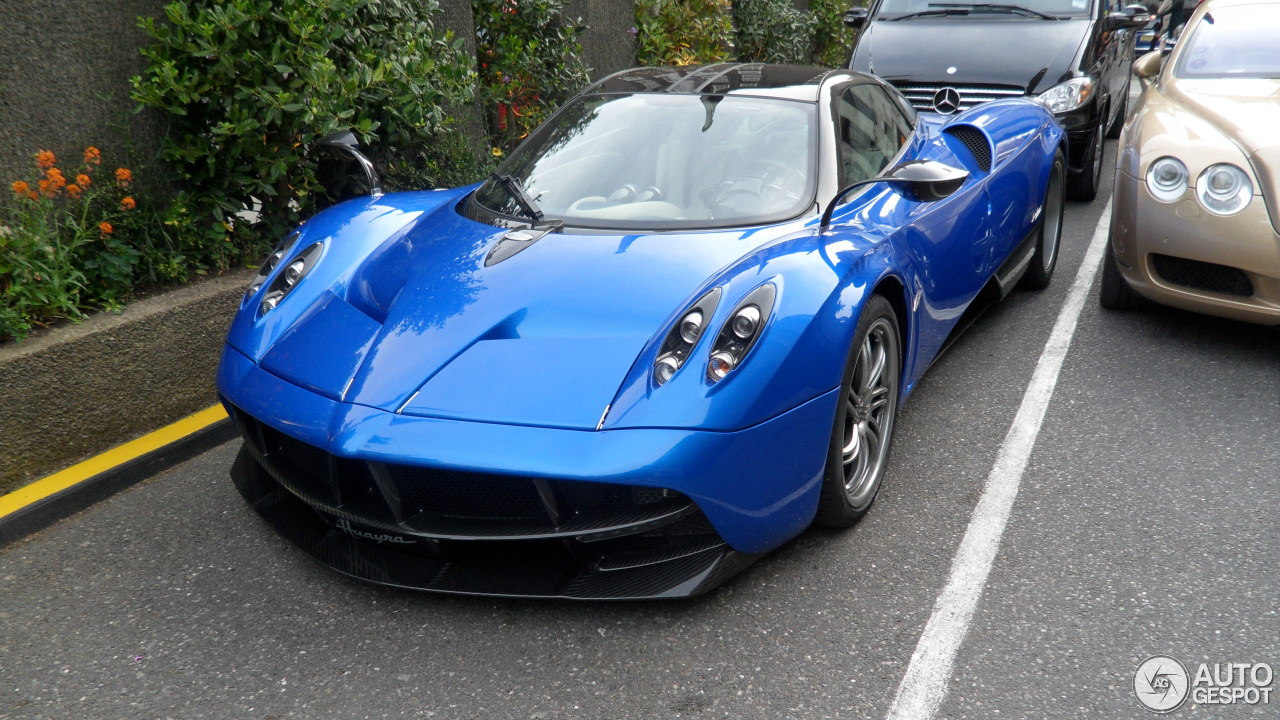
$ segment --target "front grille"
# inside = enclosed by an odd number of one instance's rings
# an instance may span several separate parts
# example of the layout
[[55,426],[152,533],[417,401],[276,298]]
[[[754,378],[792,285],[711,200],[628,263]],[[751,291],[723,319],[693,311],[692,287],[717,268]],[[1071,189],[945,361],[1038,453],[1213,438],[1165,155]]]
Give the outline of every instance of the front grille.
[[1025,96],[1025,89],[1016,86],[1000,85],[981,85],[977,84],[953,85],[934,83],[921,83],[893,82],[895,86],[918,111],[937,112],[934,105],[935,96],[942,90],[948,88],[954,89],[959,95],[959,107],[955,112],[963,111],[980,104],[1000,99]]
[[1242,271],[1233,267],[1158,254],[1152,254],[1153,266],[1162,279],[1174,284],[1200,290],[1242,297],[1253,296],[1253,286],[1247,275]]
[[[621,546],[609,542],[634,536],[643,539],[670,535],[679,547],[662,545],[663,554],[695,546],[697,551],[724,544],[694,503],[682,493],[660,488],[475,472],[360,461],[335,456],[274,429],[236,409],[233,416],[252,456],[281,487],[332,521],[347,520],[380,531],[440,540],[491,541],[567,541],[614,550]],[[603,551],[584,552],[598,562]],[[652,546],[647,540],[639,545]]]

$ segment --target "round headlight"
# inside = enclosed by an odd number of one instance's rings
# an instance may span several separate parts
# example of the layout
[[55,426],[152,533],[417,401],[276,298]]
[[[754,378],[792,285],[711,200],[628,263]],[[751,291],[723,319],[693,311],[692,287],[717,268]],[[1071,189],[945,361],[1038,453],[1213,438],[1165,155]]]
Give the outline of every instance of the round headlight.
[[305,264],[302,259],[298,259],[287,266],[284,272],[284,278],[286,283],[291,286],[297,283],[300,279],[305,269]]
[[1147,177],[1148,192],[1156,199],[1163,202],[1173,202],[1182,197],[1187,187],[1189,177],[1188,172],[1184,164],[1175,158],[1169,157],[1163,157],[1152,163],[1148,170]]
[[733,355],[727,352],[718,352],[711,355],[708,365],[708,376],[717,382],[722,379],[735,367],[735,359]]
[[1206,169],[1198,178],[1196,192],[1197,197],[1202,205],[1210,212],[1221,215],[1229,215],[1237,213],[1244,209],[1251,200],[1253,192],[1252,184],[1247,174],[1237,166],[1229,164],[1217,164]]
[[264,298],[261,304],[261,312],[265,314],[276,307],[283,296],[282,294],[271,293]]
[[679,333],[682,340],[690,345],[695,344],[700,337],[703,329],[703,315],[701,311],[695,309],[684,316],[679,327]]
[[759,308],[753,305],[748,305],[737,312],[733,318],[731,326],[734,333],[737,337],[746,340],[754,336],[758,328],[760,320],[760,312]]
[[653,377],[655,384],[659,386],[663,385],[671,379],[679,368],[680,364],[676,357],[672,355],[665,355],[657,360],[654,367]]

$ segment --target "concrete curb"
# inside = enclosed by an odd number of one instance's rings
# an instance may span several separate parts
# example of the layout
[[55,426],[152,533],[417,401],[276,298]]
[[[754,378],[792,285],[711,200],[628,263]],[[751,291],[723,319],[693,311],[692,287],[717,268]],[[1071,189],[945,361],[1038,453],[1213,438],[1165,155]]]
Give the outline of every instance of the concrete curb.
[[237,434],[234,424],[227,418],[146,454],[93,476],[61,491],[40,499],[14,512],[0,517],[0,549],[18,541],[180,463],[233,439]]
[[[147,433],[215,403],[214,376],[228,324],[253,271],[245,268],[128,305],[120,314],[95,314],[80,324],[61,327],[24,342],[0,345],[0,441],[0,496],[53,471]],[[157,464],[129,463],[131,473],[154,472]]]

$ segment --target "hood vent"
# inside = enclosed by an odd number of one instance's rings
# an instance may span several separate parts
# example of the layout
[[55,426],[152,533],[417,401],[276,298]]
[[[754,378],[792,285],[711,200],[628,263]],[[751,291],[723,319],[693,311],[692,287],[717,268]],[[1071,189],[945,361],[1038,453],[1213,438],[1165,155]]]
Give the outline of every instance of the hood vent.
[[975,126],[961,124],[946,127],[943,132],[957,139],[968,150],[977,166],[983,172],[991,172],[992,154],[990,142],[984,133]]

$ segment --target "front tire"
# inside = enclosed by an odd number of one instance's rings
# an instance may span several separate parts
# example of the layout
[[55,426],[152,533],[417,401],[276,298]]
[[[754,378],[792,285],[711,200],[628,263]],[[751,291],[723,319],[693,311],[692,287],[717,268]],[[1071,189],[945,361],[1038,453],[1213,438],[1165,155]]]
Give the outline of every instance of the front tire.
[[1109,241],[1102,266],[1099,298],[1100,306],[1106,309],[1119,311],[1138,310],[1147,307],[1149,302],[1130,287],[1120,272]]
[[1065,170],[1065,161],[1062,151],[1058,150],[1055,155],[1043,205],[1044,210],[1039,225],[1036,249],[1028,267],[1021,281],[1023,287],[1036,290],[1046,288],[1049,284],[1056,266],[1061,238],[1064,210],[1065,190],[1064,186]]
[[877,495],[887,462],[899,397],[902,355],[902,343],[896,314],[888,301],[880,295],[873,295],[863,308],[845,366],[815,523],[829,527],[848,527],[859,521],[868,511]]
[[1088,153],[1085,167],[1079,172],[1073,172],[1068,176],[1067,191],[1068,197],[1074,200],[1089,202],[1096,198],[1101,182],[1102,170],[1104,152],[1106,119],[1104,114],[1099,120],[1091,135],[1091,147]]

